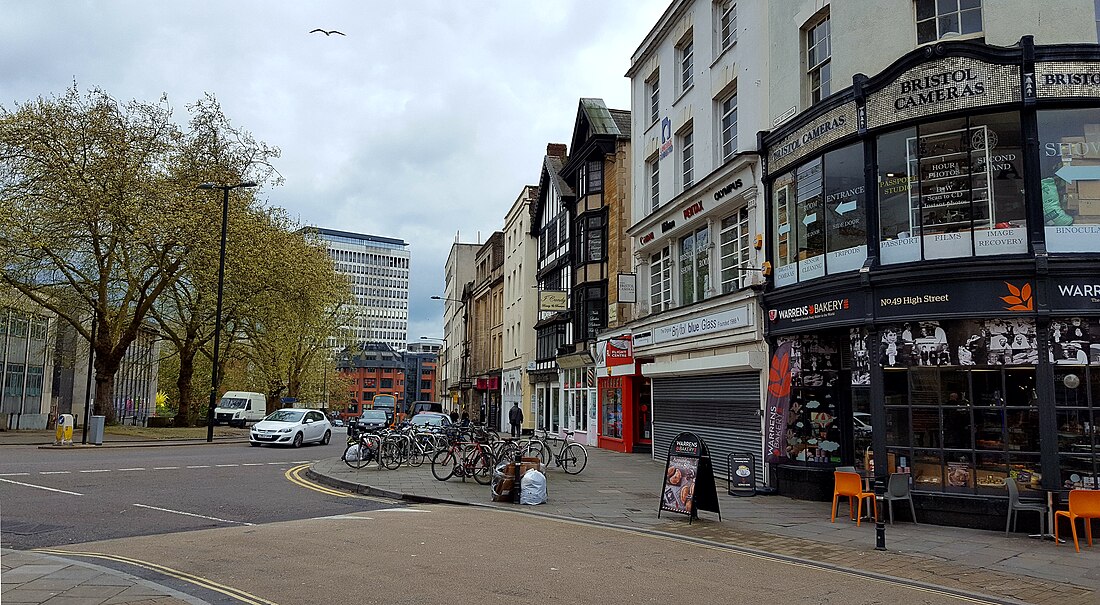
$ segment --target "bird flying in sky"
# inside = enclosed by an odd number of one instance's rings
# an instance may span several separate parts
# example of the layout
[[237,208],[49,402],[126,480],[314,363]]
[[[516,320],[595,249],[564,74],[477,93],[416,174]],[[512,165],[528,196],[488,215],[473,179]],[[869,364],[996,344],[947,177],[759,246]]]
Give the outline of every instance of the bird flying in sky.
[[337,34],[343,36],[347,35],[337,30],[324,30],[319,28],[317,29],[313,29],[308,33],[318,33],[316,32],[324,33],[327,37],[333,34]]

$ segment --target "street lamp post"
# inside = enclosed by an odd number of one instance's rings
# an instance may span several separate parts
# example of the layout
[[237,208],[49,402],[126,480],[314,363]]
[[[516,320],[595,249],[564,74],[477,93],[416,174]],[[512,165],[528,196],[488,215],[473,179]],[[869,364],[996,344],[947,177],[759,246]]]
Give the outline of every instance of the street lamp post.
[[258,186],[254,181],[244,181],[234,185],[220,185],[210,182],[200,184],[197,188],[207,190],[220,189],[223,193],[222,216],[216,307],[215,330],[213,346],[212,372],[207,419],[207,441],[212,443],[215,420],[215,412],[218,382],[218,376],[224,281],[224,273],[227,237],[227,231],[229,200],[229,191],[238,188],[250,188]]

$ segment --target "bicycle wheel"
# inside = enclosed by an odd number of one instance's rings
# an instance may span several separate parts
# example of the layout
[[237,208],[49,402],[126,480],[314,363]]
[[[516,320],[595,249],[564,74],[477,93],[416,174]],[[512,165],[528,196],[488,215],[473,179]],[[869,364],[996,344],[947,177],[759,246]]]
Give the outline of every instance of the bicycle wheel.
[[549,461],[550,450],[546,445],[539,441],[532,441],[523,449],[523,457],[534,457],[539,459],[543,468],[547,465]]
[[409,448],[408,465],[418,467],[428,460],[431,453],[429,449],[429,445],[425,443],[421,437],[417,436],[412,438],[409,444]]
[[492,463],[490,454],[487,451],[489,446],[476,446],[468,449],[466,453],[465,462],[465,466],[468,476],[473,476],[476,482],[482,485],[489,485],[492,479]]
[[447,449],[438,452],[433,456],[431,464],[432,474],[437,480],[446,481],[454,475],[458,462],[454,451]]
[[518,443],[514,441],[504,441],[497,450],[494,456],[494,462],[497,464],[512,462],[514,462],[515,456],[522,451]]
[[343,461],[351,468],[359,469],[365,466],[369,463],[369,454],[364,451],[364,446],[357,442],[353,442],[347,446],[342,456]]
[[560,465],[566,473],[573,474],[578,474],[585,468],[587,461],[587,451],[583,446],[577,443],[571,443],[564,448],[560,460]]
[[400,451],[400,442],[392,438],[387,438],[382,441],[379,453],[379,464],[389,470],[395,470],[401,464]]

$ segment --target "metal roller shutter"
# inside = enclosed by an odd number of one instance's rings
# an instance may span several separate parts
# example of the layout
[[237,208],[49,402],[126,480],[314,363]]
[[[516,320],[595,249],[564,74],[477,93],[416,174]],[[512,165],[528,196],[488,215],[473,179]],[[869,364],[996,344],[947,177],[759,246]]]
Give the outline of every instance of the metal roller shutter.
[[759,371],[725,374],[670,378],[654,377],[652,381],[654,455],[659,459],[665,458],[672,440],[680,431],[694,432],[707,442],[721,490],[728,475],[727,456],[732,452],[747,452],[755,455],[758,482],[764,482],[762,456],[762,427]]

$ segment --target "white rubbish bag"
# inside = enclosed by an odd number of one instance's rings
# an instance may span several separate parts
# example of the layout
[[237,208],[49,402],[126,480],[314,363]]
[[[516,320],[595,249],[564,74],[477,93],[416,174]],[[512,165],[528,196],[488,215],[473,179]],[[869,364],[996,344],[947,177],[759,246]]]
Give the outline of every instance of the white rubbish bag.
[[521,479],[521,486],[520,503],[527,505],[536,505],[545,503],[547,499],[546,478],[544,474],[537,470],[532,469],[526,472]]
[[357,461],[361,459],[360,457],[361,453],[360,450],[360,446],[354,444],[347,449],[344,454],[344,460],[351,462]]

